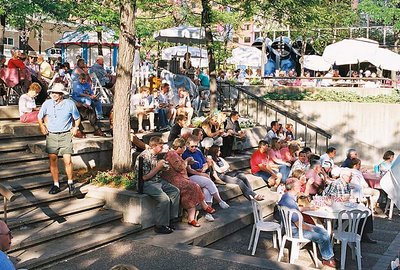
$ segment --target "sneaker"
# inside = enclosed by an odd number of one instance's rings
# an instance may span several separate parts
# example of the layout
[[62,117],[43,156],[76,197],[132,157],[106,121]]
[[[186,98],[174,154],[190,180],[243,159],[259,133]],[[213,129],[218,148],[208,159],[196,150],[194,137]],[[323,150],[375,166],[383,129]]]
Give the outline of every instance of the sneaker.
[[75,184],[68,184],[69,195],[70,194],[72,196],[76,194],[76,189],[74,185]]
[[210,222],[213,222],[215,220],[211,214],[207,213],[205,216],[205,219]]
[[219,205],[222,209],[226,209],[230,207],[225,201],[221,201],[220,203],[219,201]]
[[156,226],[155,225],[154,230],[156,233],[165,234],[169,234],[173,232],[173,230],[167,226]]
[[49,194],[56,194],[60,192],[61,191],[59,187],[54,185],[53,185],[49,191]]

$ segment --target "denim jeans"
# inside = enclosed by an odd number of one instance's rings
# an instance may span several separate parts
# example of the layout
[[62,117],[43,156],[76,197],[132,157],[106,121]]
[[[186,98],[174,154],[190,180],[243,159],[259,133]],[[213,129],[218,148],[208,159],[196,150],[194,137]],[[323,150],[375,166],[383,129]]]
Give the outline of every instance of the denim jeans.
[[289,175],[291,168],[285,165],[279,165],[279,171],[282,175],[282,179],[281,181],[282,183],[286,183],[286,181]]
[[[303,237],[312,241],[313,242],[317,243],[320,251],[321,256],[323,260],[327,260],[331,259],[334,255],[333,250],[328,232],[323,228],[314,225],[308,224],[307,225],[313,228],[313,231],[303,230]],[[294,226],[293,231],[294,235],[298,237],[298,231],[297,227]]]
[[163,108],[159,108],[161,109],[158,109],[159,126],[161,128],[166,128],[168,124],[167,113],[167,109]]
[[256,194],[252,189],[252,188],[249,182],[244,173],[240,173],[234,174],[228,173],[226,174],[218,174],[220,179],[225,182],[231,184],[237,184],[240,188],[244,196],[249,200],[250,200],[250,195],[254,197]]
[[76,102],[77,101],[83,104],[88,105],[93,107],[96,113],[97,118],[99,117],[103,117],[103,113],[101,101],[99,100],[93,100],[88,97],[78,97],[80,98],[76,98]]

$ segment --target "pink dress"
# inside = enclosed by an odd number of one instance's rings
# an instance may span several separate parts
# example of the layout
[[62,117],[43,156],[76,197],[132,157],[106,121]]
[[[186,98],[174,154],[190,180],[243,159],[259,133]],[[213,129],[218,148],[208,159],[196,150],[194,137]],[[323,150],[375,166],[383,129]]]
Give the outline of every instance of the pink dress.
[[199,185],[191,181],[190,181],[186,168],[186,164],[180,155],[172,150],[167,153],[165,160],[169,162],[170,168],[166,171],[162,173],[162,178],[166,180],[176,187],[180,190],[180,195],[181,205],[184,209],[188,209],[192,208],[201,203],[204,199],[204,195]]

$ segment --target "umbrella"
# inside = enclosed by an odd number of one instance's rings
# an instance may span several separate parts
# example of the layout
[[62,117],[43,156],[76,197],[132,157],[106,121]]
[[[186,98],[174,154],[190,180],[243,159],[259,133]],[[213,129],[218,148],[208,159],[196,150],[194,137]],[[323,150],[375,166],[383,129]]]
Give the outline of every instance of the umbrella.
[[330,69],[331,65],[331,64],[326,62],[322,56],[314,55],[305,55],[304,58],[304,68],[315,71],[327,71]]
[[205,32],[204,28],[195,27],[189,26],[177,26],[179,27],[174,27],[166,29],[160,30],[154,33],[155,40],[174,43],[182,43],[187,44],[191,43],[198,44],[206,44]]
[[[76,32],[70,32],[66,33],[63,37],[54,43],[56,45],[60,45],[58,46],[65,45],[94,45],[98,44],[98,39],[97,32],[88,32],[74,31]],[[102,45],[107,46],[114,46],[114,45],[118,46],[119,42],[118,37],[116,36],[114,31],[110,29],[105,29],[107,30],[103,30],[102,35],[102,42],[101,40]]]
[[400,55],[389,50],[388,49],[378,48],[375,54],[371,56],[369,62],[376,66],[386,70],[400,71]]
[[162,50],[162,59],[165,60],[172,60],[170,59],[174,56],[179,57],[184,57],[185,53],[188,52],[191,54],[191,58],[198,58],[207,59],[208,55],[207,50],[194,47],[180,46],[176,46],[172,47],[166,48]]
[[255,47],[239,47],[232,50],[232,54],[233,56],[227,59],[227,63],[232,64],[239,65],[243,65],[255,67],[260,67],[261,65],[261,51]]
[[358,39],[346,39],[332,44],[327,46],[324,51],[323,56],[324,60],[330,64],[343,65],[356,64],[361,62],[368,61],[371,55],[374,55],[379,46],[378,42],[368,39],[360,38]]

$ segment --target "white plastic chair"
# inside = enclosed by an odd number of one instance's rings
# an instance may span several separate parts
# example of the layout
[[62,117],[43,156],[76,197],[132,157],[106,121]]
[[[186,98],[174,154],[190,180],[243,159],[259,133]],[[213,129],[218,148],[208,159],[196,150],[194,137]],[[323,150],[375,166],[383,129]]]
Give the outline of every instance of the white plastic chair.
[[101,102],[101,103],[110,104],[112,103],[112,94],[110,90],[102,86],[96,74],[97,73],[90,73],[89,75],[92,81],[92,88],[94,92],[98,97]]
[[[310,242],[312,242],[313,250],[313,256],[314,262],[316,267],[318,267],[318,263],[316,243],[310,240],[303,237],[303,230],[302,226],[303,222],[303,217],[301,213],[297,210],[293,209],[283,206],[278,206],[282,217],[282,221],[285,229],[285,234],[282,239],[282,245],[281,243],[278,259],[278,263],[282,259],[286,241],[291,241],[292,243],[291,248],[291,252],[289,261],[292,265],[299,255],[299,251],[301,247]],[[293,227],[292,218],[294,215],[298,215],[298,236],[295,236],[293,232]]]
[[[361,211],[356,209],[354,210],[348,210],[350,211],[343,210],[339,213],[338,218],[338,229],[334,231],[334,238],[341,242],[341,269],[344,269],[345,265],[347,244],[351,247],[352,251],[352,257],[354,261],[354,255],[356,255],[357,259],[357,265],[358,269],[361,269],[361,237],[367,218],[369,214],[369,211]],[[362,222],[360,233],[358,233],[359,229],[359,226]],[[354,254],[354,248],[356,249],[356,254]],[[346,215],[346,217],[342,216]]]
[[280,246],[281,244],[281,225],[275,222],[271,222],[263,221],[263,217],[261,205],[251,196],[250,195],[251,199],[252,207],[254,219],[254,223],[250,240],[248,248],[248,250],[250,250],[253,242],[253,247],[251,255],[254,255],[256,250],[257,245],[260,233],[260,231],[273,232],[273,240],[274,248],[277,248],[277,241],[276,236],[278,236],[278,241]]

